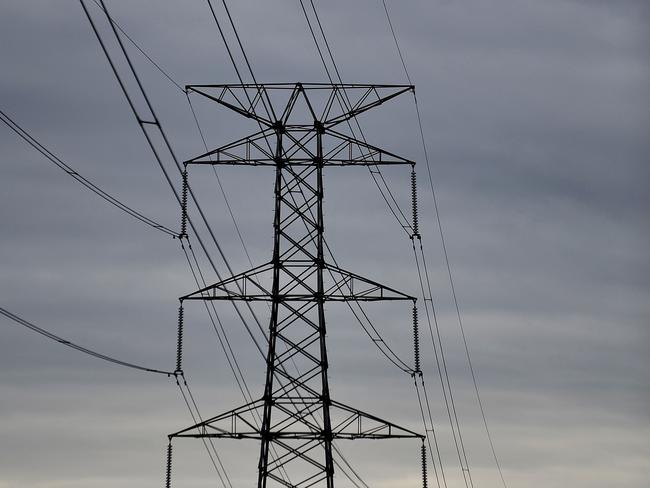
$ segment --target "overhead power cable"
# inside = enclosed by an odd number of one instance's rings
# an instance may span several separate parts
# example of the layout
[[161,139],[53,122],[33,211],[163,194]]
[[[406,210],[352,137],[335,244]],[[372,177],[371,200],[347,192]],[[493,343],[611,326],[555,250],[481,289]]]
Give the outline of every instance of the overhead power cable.
[[[369,172],[377,188],[391,213],[397,221],[400,226],[408,236],[409,232],[410,224],[387,183],[379,166],[368,167]],[[321,36],[323,40],[337,80],[341,86],[341,90],[336,92],[336,99],[342,110],[349,110],[352,104],[346,90],[339,70],[319,16],[315,6],[312,0],[309,1],[316,20]],[[335,84],[335,82],[326,61],[315,31],[304,4],[303,0],[300,0],[300,5],[311,35],[327,76],[330,83]],[[363,142],[367,144],[366,138],[358,119],[354,116],[353,120]],[[346,123],[353,137],[357,138],[351,120],[347,120]]]
[[[222,0],[223,6],[226,12],[238,44],[245,61],[247,67],[255,86],[259,86],[248,57],[246,53],[226,1]],[[208,5],[218,29],[220,35],[223,41],[240,83],[243,85],[244,81],[230,48],[211,1],[207,0]],[[353,468],[336,445],[333,445],[334,450],[344,463],[356,477],[363,486],[367,488],[368,486],[360,476]],[[263,92],[261,98],[262,103],[268,117],[275,120],[275,116],[272,105],[267,94]],[[336,460],[334,460],[335,464],[352,483],[358,487],[358,483],[354,480]],[[246,90],[244,90],[245,95],[250,105],[251,110],[255,111],[253,104]],[[246,252],[246,248],[240,234],[240,239]],[[195,120],[201,132],[199,123],[195,115]],[[271,150],[268,140],[265,137],[265,141]],[[265,100],[263,95],[267,95]],[[294,367],[297,367],[294,361]],[[262,128],[258,121],[261,130]],[[205,146],[205,139],[203,141]]]
[[[169,73],[165,70],[146,52],[135,41],[122,27],[113,17],[112,22],[116,27],[135,48],[158,70],[163,76],[180,90],[180,91],[185,92],[185,89],[178,83],[174,79]],[[95,5],[101,10],[107,14],[98,0],[92,0]]]
[[[154,127],[162,139],[165,150],[171,159],[179,174],[182,175],[183,170],[167,136],[157,116],[155,111],[120,37],[103,0],[100,0],[101,5],[131,74],[145,103],[150,119],[143,118],[140,112],[136,107],[131,96],[124,83],[96,25],[87,8],[84,0],[80,0],[81,5],[95,35],[119,85],[137,121],[163,175],[180,207],[181,198],[157,149],[152,137],[148,131],[148,127]],[[192,188],[188,187],[190,196],[194,203],[202,221],[218,251],[230,275],[234,275],[232,268],[222,249],[220,244]],[[210,254],[193,220],[188,215],[188,222],[200,246],[219,280],[223,280],[222,276]],[[235,302],[231,302],[237,314],[257,348],[262,351],[258,340],[243,316],[239,306]],[[264,329],[249,303],[244,304],[251,313],[258,328],[266,340]]]
[[[161,70],[159,65],[153,61],[151,57],[147,55],[146,54],[132,39],[133,38],[129,38],[130,41],[137,47],[139,51],[143,53],[148,60],[156,65],[159,70],[167,77],[172,81],[170,77],[165,73]],[[190,220],[190,224],[194,230],[197,238],[202,246],[201,246],[206,254],[206,255],[211,263],[213,268],[217,274],[218,275],[219,274],[214,265],[207,251],[201,241],[200,237],[197,233],[196,235],[196,230],[192,224]],[[154,120],[154,124],[162,133],[162,129],[160,126],[159,122],[156,117],[153,113],[152,107],[150,106],[149,101],[145,94],[143,92],[143,95],[152,113]],[[204,220],[204,222],[208,228],[218,248],[220,246],[219,245],[216,241],[214,235],[209,227],[209,226],[206,221],[205,223],[205,218],[200,208],[199,206],[198,210]],[[132,103],[130,103],[131,107],[134,111],[137,119],[144,131],[144,128],[143,123],[147,123],[141,119],[137,113]],[[120,46],[125,56],[126,57],[132,71],[133,75],[137,77],[133,69],[133,67],[128,59],[128,55],[124,51],[124,49],[120,41]],[[112,20],[108,13],[106,9],[103,0],[101,5],[102,9],[111,23],[112,25]],[[123,91],[125,88],[121,82],[117,73],[114,68],[114,72],[117,77],[118,77],[118,81],[122,87]],[[166,144],[171,153],[171,147],[169,147],[169,143],[167,142],[166,137],[162,134]],[[100,36],[99,36],[97,31],[94,27],[93,28],[98,36],[99,40],[100,40],[100,44],[103,44],[101,40]],[[141,90],[143,90],[143,88],[140,83],[139,80],[135,79],[138,84]],[[230,271],[230,268],[222,252],[222,256],[228,267]],[[110,58],[107,53],[105,49],[104,50],[105,54],[109,57],[109,63],[111,63]],[[147,134],[145,134],[150,144],[151,146],[151,142]],[[153,149],[155,155],[157,156],[156,151],[152,145],[152,151]],[[340,453],[339,453],[346,464],[349,464],[342,456]],[[129,95],[125,92],[126,97],[127,95],[127,100],[129,100]],[[118,43],[119,41],[119,35],[118,37],[116,32],[115,34],[118,39]],[[123,29],[119,29],[120,31],[124,33]],[[240,42],[240,46],[243,50],[243,48],[241,45],[241,41],[239,41]],[[260,325],[258,320],[256,319],[257,323],[258,322],[258,326]],[[93,25],[93,23],[91,19],[88,20],[91,20],[91,25]],[[115,26],[113,26],[113,30],[115,31]],[[251,74],[253,77],[254,80],[254,76],[252,73],[252,69]],[[240,313],[240,319],[241,317],[243,321],[243,316],[242,318]],[[229,16],[231,19],[231,24],[232,22],[232,18]],[[231,56],[231,60],[235,61],[233,59]],[[267,109],[268,114],[268,110],[266,106],[265,109]],[[194,196],[192,193],[192,197],[194,198]],[[343,471],[342,467],[340,471]],[[356,483],[353,482],[356,487]],[[224,6],[227,8],[226,4]],[[102,45],[103,49],[105,47]],[[174,84],[178,86],[175,82]],[[221,249],[218,250],[221,252]],[[233,23],[233,27],[234,29],[234,25]],[[222,32],[221,30],[220,28],[220,32]],[[224,37],[224,41],[225,43],[225,39]],[[240,77],[240,81],[242,81],[241,79]],[[172,152],[172,156],[173,158],[173,154]],[[198,207],[198,203],[197,201],[197,205]],[[244,321],[244,325],[246,325],[245,323]],[[216,17],[215,20],[217,20]],[[82,4],[83,6],[83,1]],[[223,33],[222,36],[223,38]],[[160,160],[159,163],[160,165]],[[191,193],[191,188],[190,191]],[[251,312],[252,314],[252,309]]]
[[83,176],[62,160],[51,152],[8,115],[4,111],[0,110],[0,120],[25,141],[50,161],[78,182],[109,203],[136,219],[157,230],[174,237],[178,236],[176,232],[146,216],[125,204],[103,190]]
[[[132,99],[102,38],[85,4],[84,0],[80,0],[81,5],[99,42],[102,49],[129,105],[140,126],[143,133],[177,201],[181,206],[181,199],[176,188],[172,182],[147,128],[154,125],[162,139],[167,151],[181,176],[183,171],[159,120],[141,81],[127,52],[111,16],[108,11],[104,0],[100,0],[101,6],[135,82],[146,105],[150,119],[142,118]],[[194,202],[203,222],[229,271],[230,275],[234,274],[232,269],[191,187],[188,186],[189,194]],[[221,281],[221,274],[213,261],[192,220],[188,215],[188,222],[213,269]],[[262,349],[236,303],[232,302],[236,312],[259,351]],[[264,329],[249,303],[246,304],[265,340]]]
[[[451,267],[446,246],[446,241],[443,229],[428,153],[426,141],[424,134],[422,120],[416,93],[414,89],[413,94],[421,142],[426,164],[429,184],[432,194],[433,208],[440,237],[444,257],[459,326],[477,401],[493,458],[503,486],[507,488],[506,483],[487,422],[487,418],[479,390],[477,378],[473,365],[461,315]],[[391,19],[386,0],[382,0],[383,7],[398,54],[405,74],[409,84],[413,84]],[[423,250],[421,249],[427,284],[430,284]]]
[[[220,481],[223,488],[232,488],[233,486],[221,459],[217,451],[212,438],[205,439],[201,438],[202,442]],[[200,411],[183,372],[176,376],[176,383],[193,421],[196,424],[203,421]],[[179,380],[179,375],[182,379],[185,391]]]
[[17,323],[52,340],[83,353],[102,360],[130,368],[153,373],[163,374],[169,376],[174,376],[173,372],[146,367],[114,358],[79,345],[67,340],[33,324],[5,309],[0,306],[0,314]]
[[[358,300],[353,300],[354,304],[360,309],[358,314],[355,310],[351,302],[346,302],[358,323],[383,355],[401,371],[411,374],[412,370],[390,347],[384,340],[372,323]],[[406,219],[388,186],[379,167],[375,165],[374,169],[369,168],[372,178],[389,209],[400,225],[407,232],[408,222],[403,224],[399,215]],[[333,84],[335,83],[329,69],[303,1],[300,0],[301,8],[313,40],[329,81]],[[342,79],[331,50],[314,4],[311,1],[311,6],[319,26],[320,31],[325,43],[339,83],[343,85]],[[346,89],[342,85],[343,96],[336,92],[336,98],[342,110],[349,110],[351,104]],[[326,240],[324,240],[326,248],[334,263],[339,266]],[[364,142],[367,142],[358,120],[353,118]],[[375,174],[378,174],[388,193],[387,197]],[[374,336],[360,318],[359,313],[365,318],[366,322],[375,334]],[[351,123],[348,119],[347,124],[352,134],[356,137]],[[391,199],[397,207],[397,211],[392,208]]]

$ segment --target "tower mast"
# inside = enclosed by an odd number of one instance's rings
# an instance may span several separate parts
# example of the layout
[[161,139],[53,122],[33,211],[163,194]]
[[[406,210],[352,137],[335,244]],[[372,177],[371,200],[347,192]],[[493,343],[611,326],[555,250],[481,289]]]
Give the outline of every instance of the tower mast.
[[[257,439],[260,443],[257,488],[282,486],[334,488],[333,441],[339,439],[424,438],[420,434],[333,400],[329,388],[325,306],[327,302],[396,300],[415,301],[414,297],[325,262],[323,204],[324,192],[323,171],[326,167],[392,165],[414,165],[410,161],[337,131],[336,126],[399,95],[412,90],[413,86],[391,85],[296,84],[189,85],[187,90],[204,96],[256,122],[260,128],[259,132],[186,161],[186,165],[266,166],[275,169],[273,251],[271,261],[184,296],[180,300],[233,300],[270,302],[271,313],[268,330],[264,394],[260,399],[201,422],[170,435],[170,439],[183,437],[206,438]],[[352,100],[347,110],[335,113],[335,102],[344,92]],[[275,120],[257,114],[256,107],[261,103],[270,105],[270,114],[282,114]]]

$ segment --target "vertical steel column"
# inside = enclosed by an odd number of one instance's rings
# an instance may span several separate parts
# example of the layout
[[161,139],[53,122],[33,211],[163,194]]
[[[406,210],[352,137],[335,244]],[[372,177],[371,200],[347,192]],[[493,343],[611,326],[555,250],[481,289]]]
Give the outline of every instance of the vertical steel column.
[[271,315],[269,326],[269,339],[267,359],[267,365],[264,394],[263,396],[264,404],[261,432],[262,438],[260,452],[258,480],[258,488],[266,488],[267,484],[268,462],[269,452],[271,441],[271,421],[273,402],[273,382],[275,374],[275,365],[278,312],[280,300],[279,292],[280,286],[280,270],[281,266],[280,257],[281,253],[280,246],[281,219],[282,181],[283,156],[282,143],[283,125],[279,122],[275,123],[276,138],[276,148],[275,153],[276,175],[275,183],[274,240],[272,260],[273,266]]
[[317,146],[316,157],[314,162],[317,168],[317,260],[317,289],[319,332],[321,363],[322,391],[321,395],[323,419],[323,435],[325,455],[326,476],[327,488],[334,488],[334,483],[333,479],[334,473],[332,450],[332,432],[330,414],[330,408],[331,404],[328,379],[328,365],[326,341],[326,327],[324,307],[325,302],[324,291],[324,281],[323,276],[325,269],[324,246],[324,225],[323,202],[324,193],[323,182],[323,145],[322,138],[325,131],[322,122],[316,121],[315,126],[317,137]]

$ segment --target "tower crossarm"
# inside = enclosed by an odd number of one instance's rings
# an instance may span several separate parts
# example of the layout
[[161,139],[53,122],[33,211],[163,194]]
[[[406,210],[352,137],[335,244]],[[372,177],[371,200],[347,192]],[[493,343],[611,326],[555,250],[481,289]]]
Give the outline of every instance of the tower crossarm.
[[270,284],[273,273],[273,263],[267,263],[208,286],[181,297],[181,300],[208,300],[271,301],[275,300],[303,302],[324,300],[341,302],[352,301],[385,301],[406,300],[415,301],[417,298],[362,276],[329,264],[324,264],[325,276],[323,293],[319,294],[308,281],[313,273],[313,263],[305,262],[286,261],[280,264],[280,273],[287,278],[287,283],[278,289],[278,293],[274,296]]
[[[189,85],[185,87],[187,93],[194,92],[214,101],[234,111],[243,116],[254,120],[265,126],[269,127],[273,127],[273,121],[259,115],[258,107],[261,101],[264,105],[264,99],[268,97],[264,85],[247,85],[246,92],[237,94],[237,88],[242,85]],[[217,88],[217,92],[209,93],[205,88]]]
[[[330,410],[332,425],[332,439],[349,440],[364,439],[375,440],[404,438],[425,438],[422,434],[331,399]],[[264,401],[258,400],[201,422],[169,435],[170,438],[218,438],[241,439],[262,439],[263,435],[255,420],[255,416],[263,409]],[[284,416],[283,421],[276,424],[273,430],[265,434],[269,439],[280,440],[319,439],[319,434],[323,435],[323,428],[316,413],[320,406],[317,398],[285,397],[275,402]]]
[[[323,155],[322,165],[326,167],[339,166],[414,165],[413,161],[342,133],[326,128],[322,139],[327,142],[327,149]],[[277,164],[277,157],[268,149],[269,143],[274,135],[273,129],[266,129],[202,154],[192,159],[185,161],[185,164],[202,165],[267,166],[275,168]],[[313,128],[310,124],[302,126],[288,126],[285,134],[288,139],[288,145],[284,148],[285,156],[284,164],[288,166],[312,166],[316,157],[306,146],[313,136],[310,132]]]
[[262,165],[275,166],[274,153],[269,151],[267,143],[274,134],[273,129],[268,128],[200,155],[186,161],[185,164],[204,165],[236,165],[257,166]]

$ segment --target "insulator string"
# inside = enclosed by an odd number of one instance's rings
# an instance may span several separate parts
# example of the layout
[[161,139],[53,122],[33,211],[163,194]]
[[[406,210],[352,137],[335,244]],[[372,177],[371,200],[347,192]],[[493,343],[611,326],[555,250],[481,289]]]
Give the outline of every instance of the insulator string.
[[182,372],[182,366],[183,344],[183,339],[184,317],[184,310],[182,300],[178,312],[178,319],[177,342],[177,347],[176,366],[175,373]]
[[421,375],[420,353],[419,334],[419,329],[418,310],[414,303],[412,314],[413,320],[413,335],[414,357],[414,368],[413,375]]
[[183,171],[182,176],[182,184],[181,207],[181,231],[179,235],[179,238],[187,237],[187,205],[188,183],[188,171],[186,166]]
[[427,462],[427,458],[426,447],[424,440],[421,445],[421,454],[422,476],[422,487],[424,488],[428,488]]
[[412,234],[411,238],[416,238],[420,239],[419,228],[418,208],[417,189],[417,182],[415,168],[413,165],[411,172],[411,185],[412,207]]
[[172,460],[172,443],[170,438],[167,448],[166,465],[166,475],[165,488],[171,488],[171,482]]

